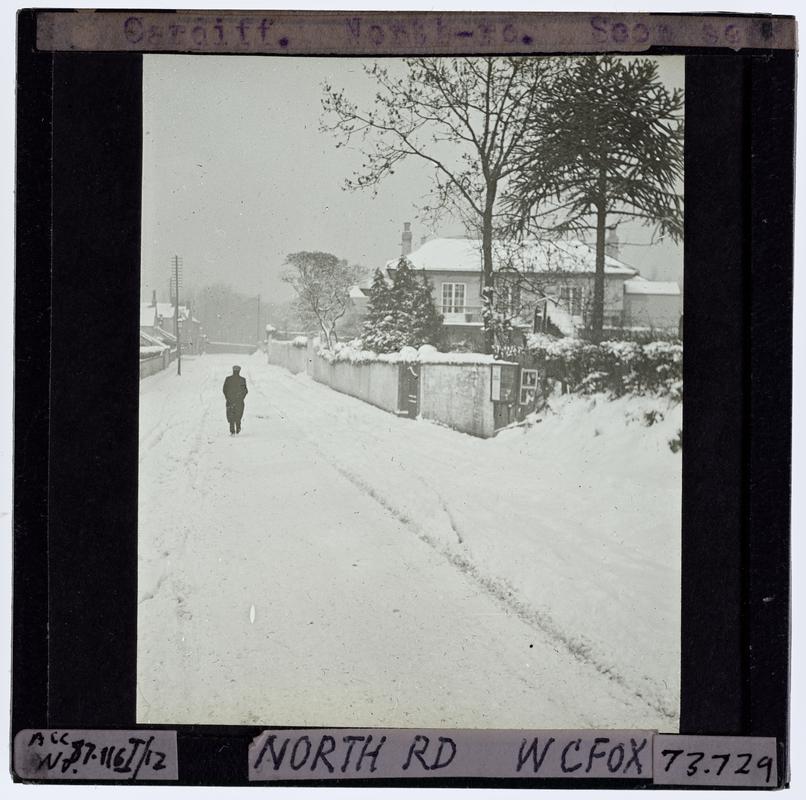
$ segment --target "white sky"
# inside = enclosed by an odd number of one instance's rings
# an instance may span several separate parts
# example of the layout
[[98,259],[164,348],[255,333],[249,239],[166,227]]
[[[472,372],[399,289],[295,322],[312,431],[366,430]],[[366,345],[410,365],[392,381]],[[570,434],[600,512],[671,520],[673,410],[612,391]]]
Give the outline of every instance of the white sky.
[[[335,148],[336,138],[319,129],[323,80],[345,90],[349,98],[368,103],[376,87],[362,72],[362,59],[149,55],[144,57],[143,232],[142,298],[150,298],[153,288],[167,300],[170,258],[175,252],[184,257],[184,283],[197,287],[222,280],[247,295],[260,293],[267,302],[288,298],[290,289],[278,279],[286,254],[300,250],[323,250],[372,269],[398,255],[403,221],[412,221],[415,248],[423,235],[462,235],[459,224],[447,222],[434,231],[417,221],[417,207],[424,202],[430,186],[431,171],[426,163],[411,158],[382,183],[375,198],[371,191],[349,192],[342,189],[344,180],[364,161],[358,149]],[[624,248],[621,256],[649,278],[682,280],[682,246],[665,243],[659,246]],[[683,58],[665,56],[661,61],[661,78],[671,86],[683,86]],[[649,242],[652,230],[625,224],[618,229],[622,241]]]

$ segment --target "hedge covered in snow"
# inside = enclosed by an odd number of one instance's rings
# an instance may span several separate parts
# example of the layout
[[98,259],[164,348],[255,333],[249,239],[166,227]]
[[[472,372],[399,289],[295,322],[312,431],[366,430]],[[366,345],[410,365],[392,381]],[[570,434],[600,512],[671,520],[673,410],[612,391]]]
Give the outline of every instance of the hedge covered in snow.
[[560,381],[571,391],[586,393],[608,391],[619,397],[627,392],[639,394],[650,392],[675,395],[682,395],[682,375],[683,347],[679,342],[655,341],[643,344],[633,341],[606,341],[597,345],[571,338],[557,338],[543,334],[532,334],[527,337],[527,350],[545,363],[546,378]]
[[494,356],[477,353],[453,352],[444,353],[439,351],[432,345],[423,345],[418,348],[410,347],[403,347],[399,352],[385,353],[379,353],[362,349],[362,341],[358,339],[348,343],[336,343],[330,350],[318,343],[316,351],[319,355],[330,363],[347,362],[354,364],[363,364],[376,362],[387,363],[410,363],[453,364],[490,364],[498,361]]

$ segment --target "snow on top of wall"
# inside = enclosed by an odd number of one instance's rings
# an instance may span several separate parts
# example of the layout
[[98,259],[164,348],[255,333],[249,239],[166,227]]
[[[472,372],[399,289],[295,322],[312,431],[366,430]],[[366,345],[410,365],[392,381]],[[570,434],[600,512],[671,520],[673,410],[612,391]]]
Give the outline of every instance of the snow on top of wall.
[[[595,272],[595,252],[590,246],[579,240],[556,242],[531,239],[519,244],[498,241],[493,243],[494,268],[498,270],[507,265],[523,271],[588,274]],[[436,271],[480,272],[482,267],[481,243],[480,239],[462,238],[437,238],[426,242],[406,257],[416,270]],[[605,257],[605,274],[635,276],[639,271],[610,256]],[[386,262],[386,269],[394,269],[400,259],[394,259]]]
[[680,289],[676,282],[672,282],[652,281],[641,278],[636,278],[624,282],[624,294],[660,295],[680,295]]
[[400,352],[379,354],[372,351],[362,350],[359,345],[354,342],[348,343],[338,343],[330,350],[321,347],[317,347],[318,354],[332,363],[346,361],[354,364],[371,363],[375,362],[395,364],[406,363],[437,364],[472,364],[479,365],[512,363],[496,359],[493,355],[477,353],[440,352],[430,345],[424,345],[417,349],[413,347],[403,347]]
[[169,348],[166,344],[157,338],[140,330],[140,347],[141,351],[147,351],[151,352],[153,351],[160,352]]

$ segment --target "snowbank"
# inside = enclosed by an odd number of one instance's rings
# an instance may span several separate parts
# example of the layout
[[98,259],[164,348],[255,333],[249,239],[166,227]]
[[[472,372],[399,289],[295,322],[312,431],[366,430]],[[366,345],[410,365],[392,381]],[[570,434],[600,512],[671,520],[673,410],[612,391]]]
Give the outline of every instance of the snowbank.
[[[505,608],[544,632],[559,649],[586,663],[652,708],[658,728],[676,731],[679,709],[680,618],[681,456],[669,447],[682,426],[682,405],[660,397],[561,395],[527,424],[500,432],[496,438],[482,440],[421,420],[417,424],[380,413],[298,375],[294,380],[308,400],[294,411],[301,426],[336,468],[469,577],[480,589],[498,598]],[[321,423],[319,406],[328,410]]]

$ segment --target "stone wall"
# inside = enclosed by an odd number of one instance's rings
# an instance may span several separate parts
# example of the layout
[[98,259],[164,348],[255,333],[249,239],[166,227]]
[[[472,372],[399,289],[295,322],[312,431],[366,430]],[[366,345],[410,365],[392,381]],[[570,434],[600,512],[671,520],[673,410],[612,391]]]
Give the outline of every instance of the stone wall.
[[400,365],[395,363],[377,362],[355,364],[347,361],[330,362],[321,356],[311,352],[309,363],[311,367],[310,373],[314,380],[325,384],[338,391],[352,396],[390,412],[398,413],[398,379]]
[[311,344],[306,347],[295,346],[291,341],[280,341],[269,339],[267,347],[268,362],[285,368],[294,374],[308,371],[309,367],[308,363],[309,357],[312,353]]
[[420,381],[420,415],[425,419],[437,421],[459,431],[486,438],[494,435],[494,418],[490,384],[491,364],[421,364]]
[[[494,405],[491,399],[491,361],[456,363],[446,363],[438,359],[430,364],[427,360],[412,362],[419,371],[419,416],[462,432],[485,438],[494,436]],[[267,349],[268,363],[282,367],[294,374],[307,373],[316,381],[389,412],[400,415],[400,370],[406,366],[403,361],[363,360],[330,360],[317,353],[313,341],[309,340],[306,347],[295,346],[290,342],[270,340]]]
[[165,369],[171,360],[167,349],[164,353],[153,356],[149,358],[141,359],[139,365],[139,371],[140,379],[147,377]]

